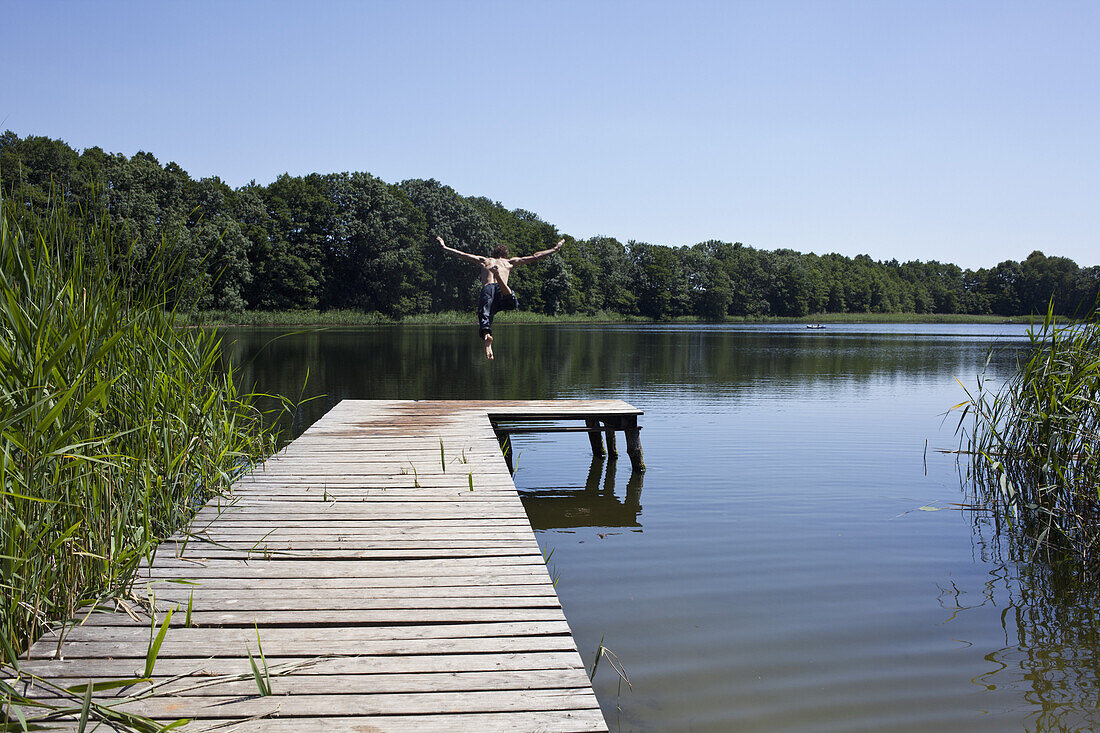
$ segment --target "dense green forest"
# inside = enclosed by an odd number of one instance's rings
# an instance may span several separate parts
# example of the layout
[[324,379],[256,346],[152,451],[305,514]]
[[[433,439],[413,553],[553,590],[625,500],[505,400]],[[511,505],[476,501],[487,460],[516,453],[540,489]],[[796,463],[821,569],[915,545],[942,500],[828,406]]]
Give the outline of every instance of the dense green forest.
[[473,307],[478,289],[472,266],[444,255],[432,239],[436,233],[453,246],[483,255],[501,241],[517,256],[550,247],[563,235],[565,248],[542,263],[516,271],[512,283],[524,309],[550,314],[611,312],[660,319],[687,315],[719,320],[728,316],[804,316],[817,313],[954,313],[1011,315],[1045,313],[1052,297],[1058,314],[1083,315],[1095,305],[1100,284],[1100,266],[1080,267],[1071,259],[1034,252],[1021,262],[1009,260],[976,271],[934,261],[875,261],[867,256],[801,254],[788,248],[768,252],[738,243],[710,241],[680,248],[601,236],[579,241],[529,211],[508,209],[484,197],[466,197],[435,180],[408,180],[393,185],[364,172],[281,176],[271,184],[233,188],[216,177],[196,180],[174,162],[162,166],[150,152],[129,157],[93,147],[78,153],[63,141],[6,132],[0,137],[0,186],[6,198],[43,211],[51,197],[75,206],[102,207],[110,220],[129,234],[131,267],[139,274],[147,254],[166,236],[183,262],[179,285],[202,289],[201,307],[225,310],[356,309],[395,317]]

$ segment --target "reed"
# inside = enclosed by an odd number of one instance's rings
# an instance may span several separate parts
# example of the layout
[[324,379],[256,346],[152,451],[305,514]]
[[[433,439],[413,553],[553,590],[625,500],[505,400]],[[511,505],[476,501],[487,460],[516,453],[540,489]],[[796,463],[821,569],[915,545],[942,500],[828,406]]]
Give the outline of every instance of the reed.
[[214,332],[176,328],[176,307],[184,296],[168,284],[180,281],[170,242],[141,258],[141,272],[136,272],[134,254],[100,217],[55,206],[38,218],[9,203],[3,203],[0,239],[0,544],[0,634],[4,666],[11,666],[48,624],[73,617],[113,596],[123,597],[139,560],[151,555],[160,540],[183,526],[210,497],[226,492],[236,476],[274,449],[275,440],[254,403],[254,396],[240,393]]
[[956,406],[961,412],[958,428],[965,454],[971,458],[968,475],[977,506],[991,510],[998,528],[1009,534],[1015,547],[1026,547],[1032,557],[1041,554],[1050,559],[1074,558],[1094,567],[1100,559],[1100,342],[1100,311],[1094,311],[1084,320],[1066,325],[1057,324],[1051,307],[1042,323],[1029,329],[1030,347],[1009,379],[999,386],[983,374],[973,391],[967,390],[967,401]]

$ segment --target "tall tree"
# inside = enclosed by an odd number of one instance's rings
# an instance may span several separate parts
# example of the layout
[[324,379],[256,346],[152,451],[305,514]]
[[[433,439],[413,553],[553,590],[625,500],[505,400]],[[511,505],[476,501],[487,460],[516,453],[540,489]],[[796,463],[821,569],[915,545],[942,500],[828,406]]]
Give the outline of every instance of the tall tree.
[[425,237],[425,218],[399,188],[365,173],[327,175],[328,192],[335,205],[334,224],[328,250],[330,278],[325,303],[331,307],[349,307],[378,312],[397,317],[426,311],[430,304],[426,291],[427,279],[424,268],[422,247]]
[[257,268],[264,275],[261,283],[268,285],[257,305],[285,303],[295,308],[317,308],[326,289],[326,254],[334,227],[336,205],[326,194],[326,182],[318,173],[299,178],[284,174],[262,191],[270,220],[269,246],[263,254],[268,256],[256,262]]
[[471,308],[476,301],[478,290],[468,264],[444,254],[428,237],[441,236],[450,246],[479,255],[488,255],[493,245],[493,235],[489,224],[478,211],[452,189],[433,179],[427,180],[411,179],[398,184],[408,199],[423,213],[426,229],[424,246],[426,250],[424,266],[434,279],[431,286],[431,310],[436,311]]

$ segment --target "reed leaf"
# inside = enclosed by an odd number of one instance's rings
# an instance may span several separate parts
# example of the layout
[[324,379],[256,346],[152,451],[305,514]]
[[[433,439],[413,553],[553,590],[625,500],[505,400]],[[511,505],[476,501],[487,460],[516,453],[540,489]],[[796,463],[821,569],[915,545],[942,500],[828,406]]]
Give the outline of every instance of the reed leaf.
[[164,639],[168,630],[173,611],[169,609],[160,627],[160,629],[152,640],[147,651],[144,677],[148,678],[152,676],[157,658]]

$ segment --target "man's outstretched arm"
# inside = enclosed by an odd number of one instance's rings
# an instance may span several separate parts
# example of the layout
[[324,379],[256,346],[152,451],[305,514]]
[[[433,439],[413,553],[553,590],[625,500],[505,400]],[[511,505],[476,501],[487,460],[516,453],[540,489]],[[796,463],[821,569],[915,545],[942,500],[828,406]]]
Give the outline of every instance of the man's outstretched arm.
[[484,263],[484,258],[459,250],[447,246],[442,238],[438,235],[435,237],[444,251],[460,258],[476,264],[483,265]]
[[560,250],[564,243],[564,239],[560,239],[554,247],[549,249],[538,252],[527,256],[511,258],[510,260],[513,265],[527,264],[537,261],[550,255]]

